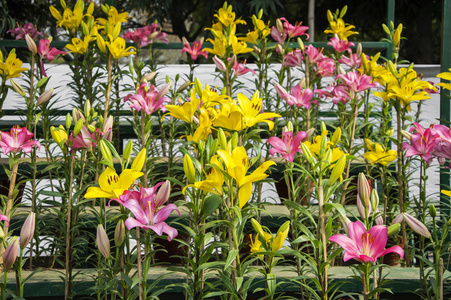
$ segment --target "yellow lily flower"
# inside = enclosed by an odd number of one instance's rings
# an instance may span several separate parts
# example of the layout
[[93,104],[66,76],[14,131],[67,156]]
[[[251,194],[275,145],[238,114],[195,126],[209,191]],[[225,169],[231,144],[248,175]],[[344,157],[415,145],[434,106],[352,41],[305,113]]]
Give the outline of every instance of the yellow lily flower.
[[127,12],[123,12],[119,14],[116,8],[112,6],[111,6],[108,13],[108,21],[104,18],[98,18],[97,21],[99,24],[103,26],[108,22],[110,27],[113,28],[118,23],[123,23],[123,22],[127,23],[129,13]]
[[218,110],[211,112],[214,114],[213,121],[213,126],[220,127],[235,131],[240,131],[245,127],[243,123],[241,109],[237,106],[235,101],[231,100],[223,104]]
[[247,44],[243,41],[239,41],[237,37],[234,35],[233,34],[230,38],[230,43],[232,46],[232,50],[234,54],[239,54],[248,53],[254,51],[253,48],[251,48],[247,47]]
[[[136,54],[136,48],[132,47],[127,47],[126,49],[126,44],[125,40],[121,37],[118,37],[113,40],[113,42],[106,42],[106,44],[108,48],[114,59],[119,59],[119,58],[128,56],[134,54]],[[131,51],[128,50],[133,50]]]
[[223,194],[224,176],[222,172],[222,163],[219,161],[218,156],[213,156],[210,161],[210,165],[214,165],[206,175],[206,179],[203,181],[196,182],[193,184],[188,185],[183,189],[182,193],[185,194],[185,189],[189,187],[194,187],[201,190],[220,196],[224,195]]
[[83,13],[83,8],[81,7],[77,7],[72,11],[71,9],[67,8],[64,10],[63,15],[61,19],[56,22],[59,27],[63,27],[63,26],[67,29],[75,29],[79,27],[80,26],[84,16]]
[[193,121],[193,117],[196,111],[199,107],[200,99],[196,97],[196,95],[194,89],[191,93],[191,98],[190,96],[191,101],[182,103],[184,104],[176,105],[165,105],[166,109],[170,112],[168,114],[187,123],[192,123]]
[[81,39],[77,38],[72,38],[72,44],[67,44],[65,47],[70,50],[67,52],[71,53],[75,53],[84,54],[88,49],[91,38],[90,36],[85,36],[83,42]]
[[193,135],[191,135],[187,136],[187,141],[193,141],[197,143],[201,140],[203,140],[207,139],[211,132],[211,129],[212,121],[211,121],[207,111],[203,108],[201,108],[200,111],[199,121],[199,125],[195,131]]
[[20,59],[16,58],[16,54],[15,50],[11,51],[6,59],[5,63],[3,63],[3,56],[1,57],[0,62],[0,76],[5,77],[5,81],[11,78],[15,78],[21,76],[21,74],[20,73],[29,70],[26,68],[21,68],[22,64],[22,62]]
[[265,172],[271,165],[275,165],[275,162],[271,161],[266,161],[249,175],[246,175],[249,168],[251,167],[245,148],[241,146],[233,149],[231,155],[228,151],[222,150],[218,150],[217,152],[224,162],[228,174],[236,181],[238,189],[238,204],[241,209],[249,200],[252,193],[252,183],[263,179],[268,176]]
[[[437,77],[446,80],[451,81],[451,72],[442,72],[437,75]],[[444,83],[442,82],[437,84],[439,86],[441,86],[446,89],[451,90],[451,83]],[[451,71],[451,69],[448,70]]]
[[259,96],[259,91],[256,91],[250,100],[243,94],[240,93],[236,96],[238,97],[238,101],[243,118],[245,126],[250,127],[258,123],[264,122],[268,124],[270,130],[272,130],[274,126],[274,123],[267,119],[277,117],[282,117],[278,114],[274,113],[261,113],[262,107],[262,100]]
[[283,224],[282,224],[277,233],[276,236],[273,241],[272,244],[271,250],[274,252],[276,252],[282,248],[283,244],[283,243],[286,239],[288,235],[290,221],[287,221]]
[[99,187],[89,187],[85,196],[86,199],[101,198],[117,198],[130,188],[134,181],[143,175],[143,173],[132,169],[127,169],[122,172],[120,176],[116,173],[117,172],[109,167],[99,176]]
[[51,135],[54,141],[59,145],[63,152],[63,153],[67,153],[67,150],[64,142],[68,140],[68,134],[66,130],[63,126],[64,125],[60,125],[58,129],[53,126],[50,127],[51,133]]
[[365,152],[363,156],[373,165],[375,164],[373,163],[379,163],[385,166],[386,166],[397,158],[397,151],[395,150],[388,150],[388,151],[380,144],[373,142],[369,139],[365,139],[365,143],[368,150],[369,151]]
[[[255,240],[253,241],[251,235],[251,253],[256,253],[264,251],[271,251],[276,252],[282,248],[284,242],[288,236],[290,221],[286,221],[279,229],[275,237],[271,234],[263,230],[261,226],[256,220],[252,218],[251,221],[252,225],[257,233]],[[259,239],[259,235],[264,237],[265,244],[262,244],[262,240]]]
[[216,55],[223,58],[226,52],[227,41],[225,39],[221,39],[215,38],[214,40],[210,39],[207,39],[208,42],[212,43],[213,47],[214,48],[204,48],[204,50],[212,54]]
[[341,40],[345,40],[347,41],[349,36],[356,34],[358,34],[358,32],[351,30],[356,27],[352,25],[350,25],[346,26],[342,18],[338,18],[337,20],[329,20],[330,25],[331,29],[329,30],[325,30],[324,33],[329,34],[335,35],[336,34]]
[[225,103],[231,100],[230,99],[227,95],[219,95],[217,91],[209,86],[210,85],[206,84],[205,89],[202,90],[202,94],[201,98],[203,107],[208,108],[217,105]]
[[218,14],[213,15],[218,19],[218,21],[221,23],[226,27],[232,24],[244,24],[245,26],[246,22],[243,20],[236,20],[235,22],[235,12],[232,11],[232,5],[226,6],[226,3],[223,7],[218,10]]

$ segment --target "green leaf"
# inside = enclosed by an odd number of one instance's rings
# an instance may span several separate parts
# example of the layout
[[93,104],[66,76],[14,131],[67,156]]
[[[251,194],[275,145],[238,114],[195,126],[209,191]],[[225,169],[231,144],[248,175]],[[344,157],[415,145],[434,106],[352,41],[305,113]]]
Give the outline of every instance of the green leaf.
[[226,260],[224,267],[224,270],[228,268],[232,263],[233,261],[236,257],[239,251],[238,249],[234,249],[234,250],[229,251],[229,253]]
[[212,195],[208,197],[204,201],[201,213],[201,220],[203,220],[212,214],[219,206],[222,202],[222,198],[220,196],[214,195]]

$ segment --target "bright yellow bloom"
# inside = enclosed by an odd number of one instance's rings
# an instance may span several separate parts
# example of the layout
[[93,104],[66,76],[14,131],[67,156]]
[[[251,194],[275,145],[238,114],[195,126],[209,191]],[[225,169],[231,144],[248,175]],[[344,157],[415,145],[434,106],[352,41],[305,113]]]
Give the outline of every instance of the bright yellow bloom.
[[218,105],[226,103],[231,100],[230,99],[227,95],[219,95],[217,91],[213,88],[212,88],[207,84],[206,83],[205,89],[202,90],[202,94],[201,98],[203,107],[207,108]]
[[197,143],[201,140],[203,140],[207,139],[211,132],[212,121],[211,121],[209,116],[207,110],[203,108],[200,109],[199,122],[198,126],[196,129],[193,135],[191,135],[187,136],[187,141],[193,141]]
[[214,48],[204,48],[204,50],[212,54],[214,54],[220,57],[224,57],[224,56],[226,52],[227,41],[225,39],[221,39],[215,38],[214,40],[210,39],[207,39],[207,41],[212,43],[213,47]]
[[[131,46],[126,48],[126,44],[125,40],[121,37],[118,37],[113,40],[113,42],[106,42],[106,44],[108,48],[114,59],[119,59],[119,58],[128,56],[134,54],[136,54],[136,48],[132,47]],[[128,51],[131,50],[133,51]]]
[[107,198],[111,199],[114,198],[118,199],[124,192],[130,188],[134,181],[143,175],[143,173],[132,169],[127,169],[122,172],[120,176],[116,173],[117,172],[109,167],[99,176],[99,187],[89,187],[85,196],[86,199],[101,198]]
[[[446,80],[451,81],[451,72],[442,72],[437,75],[437,77]],[[446,83],[442,82],[437,84],[439,86],[441,86],[446,89],[451,90],[451,83]],[[448,70],[451,71],[451,69]]]
[[59,128],[55,128],[54,126],[51,126],[51,134],[53,139],[56,143],[60,145],[62,142],[68,140],[68,135],[63,125],[60,125]]
[[111,6],[108,13],[108,20],[107,20],[103,18],[99,18],[98,17],[97,22],[103,26],[108,22],[110,28],[114,28],[114,26],[118,23],[123,23],[123,22],[127,23],[129,13],[127,12],[123,12],[119,14],[116,8],[112,6]]
[[211,158],[210,163],[213,166],[206,175],[206,179],[203,181],[196,182],[193,184],[188,185],[182,190],[183,194],[185,194],[185,189],[189,187],[194,187],[201,190],[206,191],[219,196],[222,196],[223,192],[224,178],[222,171],[222,164],[219,160],[217,155]]
[[269,118],[282,117],[278,114],[274,113],[261,113],[262,107],[262,100],[258,91],[256,91],[250,100],[243,94],[239,93],[237,96],[241,112],[243,115],[243,119],[245,126],[250,127],[258,123],[264,122],[268,124],[269,130],[273,129],[274,125],[273,121],[268,120]]
[[71,53],[75,53],[84,54],[88,50],[90,41],[91,41],[91,37],[89,36],[85,36],[83,42],[81,39],[77,38],[72,38],[72,44],[67,44],[65,47],[70,50],[67,52]]
[[338,18],[337,20],[329,20],[330,25],[331,29],[325,30],[324,33],[328,34],[337,35],[339,39],[347,41],[349,36],[356,34],[358,34],[358,32],[351,30],[356,27],[352,25],[350,25],[346,26],[342,18]]
[[193,117],[195,113],[199,106],[200,100],[200,99],[196,97],[196,95],[194,89],[191,93],[190,101],[179,105],[166,105],[166,109],[170,112],[168,114],[187,123],[192,123],[193,121]]
[[[290,221],[286,221],[279,229],[275,237],[273,237],[271,233],[266,232],[256,220],[252,218],[251,221],[252,225],[257,232],[256,238],[253,242],[251,236],[251,253],[256,253],[266,251],[271,251],[276,252],[282,248],[284,242],[288,236],[289,228]],[[264,237],[263,239],[259,239],[259,235]],[[264,243],[261,242],[264,241]]]
[[15,50],[12,50],[6,59],[5,63],[3,63],[3,56],[0,57],[0,76],[4,77],[6,81],[7,80],[11,78],[15,78],[21,76],[21,74],[20,73],[29,70],[26,68],[21,68],[22,64],[22,62],[20,59],[16,58],[16,55]]
[[212,112],[214,114],[213,121],[213,126],[220,127],[235,131],[240,131],[245,128],[242,117],[243,116],[239,107],[235,101],[231,100],[221,105],[220,109]]
[[236,20],[235,22],[235,12],[232,11],[232,6],[230,5],[228,6],[227,7],[225,3],[223,7],[218,10],[218,14],[213,15],[218,19],[218,21],[221,23],[226,27],[232,24],[245,24],[247,23],[243,20]]
[[239,190],[238,195],[239,207],[242,208],[249,200],[251,196],[252,192],[252,183],[263,179],[267,177],[268,175],[264,173],[271,165],[275,165],[275,162],[271,161],[266,161],[253,172],[249,175],[246,175],[248,170],[251,166],[250,162],[247,155],[245,148],[241,146],[242,147],[237,147],[230,153],[224,150],[218,150],[217,152],[224,162],[228,173],[232,178],[236,180],[237,186]]
[[247,47],[247,44],[243,41],[239,41],[235,35],[234,35],[230,37],[230,38],[232,49],[234,54],[239,54],[248,53],[253,51],[253,48],[251,48]]
[[375,164],[373,163],[379,163],[385,166],[386,166],[391,162],[395,160],[397,156],[397,151],[395,150],[389,150],[387,151],[381,144],[375,143],[368,139],[365,139],[365,143],[368,150],[369,151],[365,152],[363,156],[373,165]]

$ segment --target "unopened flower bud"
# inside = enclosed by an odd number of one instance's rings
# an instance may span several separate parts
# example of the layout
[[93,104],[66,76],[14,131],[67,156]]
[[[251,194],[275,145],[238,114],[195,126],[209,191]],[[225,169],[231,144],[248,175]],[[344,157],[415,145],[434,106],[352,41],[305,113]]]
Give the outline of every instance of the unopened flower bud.
[[332,136],[331,141],[331,145],[332,143],[331,147],[335,147],[341,139],[341,127],[337,127]]
[[132,164],[131,169],[140,172],[143,168],[143,167],[146,162],[146,157],[147,151],[144,147],[138,154],[134,160]]
[[235,54],[234,54],[230,60],[229,62],[229,66],[234,66],[236,64],[237,60],[237,58]]
[[303,143],[301,143],[301,146],[302,152],[304,156],[311,165],[312,165],[316,164],[316,160],[313,156],[308,147]]
[[371,188],[368,182],[368,180],[365,176],[364,173],[359,173],[358,179],[357,188],[358,195],[363,204],[366,209],[369,209],[370,206]]
[[20,234],[20,248],[23,249],[29,244],[33,237],[35,229],[35,221],[36,217],[34,212],[31,212],[28,216],[23,225]]
[[84,120],[83,119],[79,119],[76,123],[74,127],[73,136],[76,137],[78,135],[82,128],[84,123]]
[[234,132],[233,136],[232,134],[231,142],[232,150],[236,148],[238,144],[239,137],[237,132]]
[[360,43],[358,43],[356,51],[358,57],[361,57],[362,55],[362,44]]
[[277,30],[281,33],[283,33],[284,28],[282,23],[280,19],[278,19],[280,18],[276,19],[276,26]]
[[129,140],[127,143],[123,153],[123,159],[127,161],[130,156],[133,149],[133,144],[132,140]]
[[379,196],[376,189],[372,189],[371,194],[371,202],[373,210],[374,211],[376,212],[379,204]]
[[186,82],[178,88],[176,92],[179,93],[183,92],[185,90],[190,86],[191,82],[189,81]]
[[315,130],[314,128],[310,128],[310,129],[306,131],[307,135],[306,140],[310,140],[313,135],[313,134]]
[[84,109],[84,115],[88,118],[90,116],[91,110],[91,104],[89,100],[87,100],[86,102],[85,100],[83,111]]
[[390,59],[387,63],[387,67],[390,72],[397,78],[398,78],[398,73],[396,67]]
[[66,130],[69,131],[71,127],[72,123],[71,114],[69,113],[67,113],[65,121]]
[[418,234],[426,238],[430,238],[431,236],[431,234],[425,225],[417,219],[413,217],[406,213],[403,213],[403,215],[404,219],[411,229]]
[[410,132],[403,130],[401,130],[401,133],[406,139],[411,140],[411,138],[412,134]]
[[165,95],[169,90],[171,86],[171,83],[170,82],[168,83],[160,89],[155,97],[155,99],[158,99]]
[[261,49],[259,48],[257,47],[259,46],[254,45],[253,47],[254,51],[256,54],[260,54],[261,53]]
[[18,84],[15,80],[11,79],[10,81],[13,88],[17,93],[23,97],[25,97],[25,92],[20,84]]
[[13,239],[8,245],[3,254],[3,267],[4,271],[9,271],[13,265],[17,258],[19,246],[17,239],[17,237],[14,237]]
[[251,218],[251,222],[252,226],[257,233],[260,237],[264,237],[265,235],[265,234],[262,227],[261,226],[254,218]]
[[227,150],[227,139],[225,134],[222,128],[219,128],[218,131],[218,135],[219,145],[221,149],[226,150]]
[[96,130],[95,126],[94,126],[90,124],[88,125],[87,126],[88,130],[92,133],[93,132]]
[[144,80],[149,81],[150,81],[155,77],[156,73],[157,72],[151,72],[142,77],[141,82],[144,82]]
[[4,232],[1,226],[0,229],[0,241],[2,241],[5,237]]
[[349,237],[349,225],[351,222],[351,220],[349,218],[340,216],[340,220],[343,226],[343,228],[347,236],[348,235]]
[[389,237],[394,235],[398,233],[401,227],[401,224],[397,223],[390,225],[387,229],[387,236]]
[[96,39],[97,45],[99,49],[102,53],[106,53],[106,45],[105,41],[101,35],[99,34],[97,34]]
[[338,160],[332,170],[331,173],[328,183],[329,186],[332,186],[342,175],[346,165],[346,155],[342,155]]
[[185,154],[183,162],[183,166],[185,174],[187,177],[189,183],[192,184],[195,182],[195,171],[193,163],[189,155],[187,154]]
[[304,48],[304,44],[301,38],[298,37],[297,40],[298,45],[301,50],[304,51],[305,47]]
[[40,95],[36,103],[37,106],[41,105],[49,101],[52,96],[54,90],[53,88],[51,89],[46,91]]
[[346,72],[340,64],[337,68],[337,70],[338,74],[343,75],[347,74],[346,73]]
[[429,212],[432,218],[435,218],[437,214],[437,213],[436,209],[434,205],[430,205],[429,210]]
[[101,254],[107,259],[111,257],[110,248],[110,242],[105,230],[103,227],[103,225],[99,224],[97,228],[97,233],[96,238],[97,246]]
[[125,226],[123,218],[122,220],[121,218],[117,224],[115,231],[114,238],[115,245],[116,247],[120,247],[123,243],[125,238]]
[[283,45],[277,44],[276,49],[279,54],[283,56],[284,54],[284,50],[282,46]]
[[102,162],[104,163],[112,169],[114,169],[114,167],[111,150],[110,149],[106,143],[106,141],[102,139],[99,143],[99,147],[101,151],[103,158],[104,161]]
[[26,34],[25,37],[26,42],[29,50],[34,54],[36,54],[38,51],[35,41],[29,36],[31,35]]
[[121,22],[119,22],[114,26],[113,33],[113,39],[115,39],[119,36],[121,29]]
[[170,196],[171,192],[171,184],[169,180],[166,180],[162,186],[159,189],[155,197],[155,206],[158,207],[159,207],[165,204],[168,200]]
[[227,68],[223,61],[218,57],[215,55],[213,58],[213,60],[216,66],[220,71],[225,72],[227,71]]

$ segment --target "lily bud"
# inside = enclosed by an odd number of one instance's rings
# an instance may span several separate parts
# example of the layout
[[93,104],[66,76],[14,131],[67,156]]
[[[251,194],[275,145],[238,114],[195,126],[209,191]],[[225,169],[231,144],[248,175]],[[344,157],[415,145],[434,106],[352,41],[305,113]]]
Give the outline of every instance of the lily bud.
[[358,57],[361,57],[362,55],[362,44],[360,43],[358,43],[356,51]]
[[218,57],[215,55],[213,58],[213,60],[216,66],[220,71],[225,72],[227,71],[227,68],[223,61]]
[[4,231],[3,230],[1,226],[0,229],[0,241],[2,241],[5,237]]
[[99,143],[99,147],[101,151],[103,158],[105,162],[110,168],[114,169],[114,167],[111,150],[110,149],[107,145],[105,141],[105,140],[102,139]]
[[426,238],[430,238],[431,236],[431,234],[425,225],[417,219],[413,217],[406,213],[403,213],[403,215],[404,219],[411,229],[418,234]]
[[337,127],[331,139],[331,143],[332,145],[330,146],[335,147],[333,146],[337,145],[341,138],[341,127]]
[[379,196],[376,189],[372,189],[371,193],[371,197],[370,197],[373,210],[374,211],[376,212],[377,209],[379,204]]
[[259,223],[253,218],[251,218],[251,223],[254,229],[257,233],[259,236],[264,237],[265,237],[265,233],[263,229]]
[[36,103],[37,106],[41,105],[47,102],[52,96],[54,90],[53,88],[51,89],[46,91],[40,95]]
[[238,144],[238,141],[239,137],[237,132],[234,132],[233,136],[232,134],[231,142],[231,146],[232,148],[231,147],[232,150],[236,148]]
[[399,24],[393,35],[393,46],[396,47],[398,46],[401,38],[402,28],[403,30],[403,25],[401,24]]
[[357,195],[357,209],[361,218],[364,219],[368,219],[371,213],[372,213],[372,209],[371,206],[367,206],[367,208],[365,205],[360,199],[359,195]]
[[10,81],[13,88],[17,93],[23,97],[25,97],[25,92],[20,84],[18,84],[15,80],[11,79]]
[[196,93],[199,97],[202,97],[202,94],[203,90],[202,85],[199,79],[196,77],[194,80],[194,85]]
[[76,123],[74,128],[73,135],[75,138],[78,135],[82,128],[83,127],[84,121],[83,119],[79,119]]
[[304,51],[305,47],[304,48],[304,44],[301,38],[298,37],[297,40],[298,45],[301,50]]
[[430,205],[429,210],[429,212],[432,218],[435,218],[437,214],[437,213],[436,209],[434,205]]
[[[99,117],[99,122],[104,125],[102,125],[102,131],[104,134],[103,138],[111,142],[112,140],[112,131],[113,123],[114,121],[113,116],[110,115],[107,119],[106,121],[102,119],[104,118]],[[151,124],[151,122],[147,123],[150,124]],[[101,121],[103,122],[100,122]]]
[[343,226],[343,228],[347,236],[348,235],[349,237],[349,225],[351,222],[351,220],[347,217],[342,217],[340,214],[340,218],[339,216],[341,222]]
[[121,29],[121,22],[120,22],[116,23],[116,24],[113,29],[113,39],[115,39],[119,36]]
[[168,83],[160,89],[155,98],[158,99],[165,95],[169,90],[171,86],[171,83]]
[[90,124],[88,125],[87,126],[88,130],[92,133],[96,130],[95,126]]
[[85,101],[83,109],[84,110],[84,114],[87,118],[88,117],[90,116],[91,108],[91,104],[89,100],[87,101]]
[[276,48],[279,53],[283,56],[284,54],[284,50],[282,46],[283,45],[277,44]]
[[82,21],[81,23],[83,35],[85,36],[89,36],[90,34],[90,32],[86,23]]
[[179,93],[183,92],[185,90],[190,86],[191,82],[189,81],[186,82],[178,88],[176,92]]
[[131,169],[139,172],[141,171],[146,161],[146,155],[147,153],[145,148],[138,153],[132,164]]
[[171,184],[169,180],[166,180],[162,186],[159,189],[156,195],[155,200],[155,205],[157,208],[162,206],[163,204],[167,202],[170,196],[171,192]]
[[277,30],[281,33],[283,33],[284,28],[282,23],[280,19],[278,18],[276,21],[276,26]]
[[397,223],[390,225],[387,229],[387,236],[389,237],[394,235],[398,233],[401,227],[401,224]]
[[97,44],[97,45],[99,49],[102,53],[106,53],[106,45],[105,41],[101,35],[97,34],[96,38]]
[[17,258],[19,245],[18,244],[17,237],[14,237],[5,250],[4,254],[3,255],[3,267],[5,272],[10,270]]
[[401,133],[406,139],[411,140],[411,138],[412,134],[410,132],[403,130],[401,130]]
[[393,75],[394,76],[397,78],[398,78],[398,73],[396,67],[393,63],[392,61],[388,61],[387,66],[389,70]]
[[125,226],[123,218],[122,220],[121,218],[117,224],[115,231],[114,238],[115,245],[116,247],[120,247],[123,243],[125,238]]
[[219,145],[221,149],[226,150],[227,150],[227,139],[225,134],[222,128],[219,128],[218,131],[218,135]]
[[316,163],[316,159],[315,159],[307,146],[303,143],[301,143],[301,146],[302,152],[304,156],[311,165],[314,165]]
[[365,177],[364,173],[359,173],[358,179],[357,188],[358,195],[363,204],[365,208],[369,209],[370,206],[371,188],[366,177]]
[[327,130],[326,123],[325,125],[324,121],[321,121],[320,126],[321,132],[323,132]]
[[97,246],[101,254],[107,259],[111,257],[110,248],[110,242],[105,230],[103,227],[103,225],[99,224],[97,228],[97,233],[96,238]]
[[144,80],[149,81],[150,81],[155,77],[156,73],[157,72],[153,72],[149,73],[143,76],[141,80],[141,82],[144,82]]
[[321,172],[330,166],[331,161],[332,157],[332,151],[329,147],[329,150],[328,148],[322,157],[321,160],[322,161],[320,166]]
[[313,134],[315,130],[314,128],[310,128],[310,129],[306,131],[307,135],[306,140],[310,140],[313,135]]
[[360,56],[362,68],[363,67],[365,71],[366,72],[370,71],[368,69],[368,62],[367,57],[365,53],[363,53]]
[[72,123],[72,121],[70,113],[67,113],[65,121],[66,130],[69,131],[71,127]]
[[205,141],[203,140],[199,140],[198,144],[197,144],[199,151],[201,154],[204,153],[205,147]]
[[237,58],[235,54],[234,54],[230,60],[229,62],[229,66],[234,66],[237,61]]
[[33,237],[35,229],[35,221],[36,217],[34,212],[31,212],[28,216],[23,225],[20,234],[20,248],[23,249],[28,245]]
[[35,41],[27,34],[26,33],[25,38],[26,42],[29,50],[34,54],[36,54],[38,51]]
[[255,45],[253,47],[254,51],[256,54],[260,54],[261,53],[261,49],[259,48]]
[[290,121],[288,121],[286,126],[283,128],[286,128],[287,132],[291,132],[289,131],[293,132],[294,128],[292,122]]
[[273,241],[271,249],[272,251],[276,252],[283,246],[283,242],[286,240],[288,233],[290,225],[290,221],[286,221],[279,229],[274,240]]
[[133,144],[132,140],[129,140],[127,143],[123,153],[123,159],[127,161],[130,156],[133,149]]
[[187,177],[189,183],[192,184],[195,182],[195,171],[193,163],[189,155],[187,154],[185,154],[183,162],[183,166],[185,174]]
[[327,150],[327,146],[328,142],[327,134],[323,136],[320,143],[320,154],[321,156],[324,155],[325,151]]
[[338,74],[343,75],[347,74],[346,73],[346,72],[340,64],[337,68],[337,70]]
[[332,170],[331,173],[328,183],[329,186],[333,185],[342,175],[345,168],[346,162],[346,155],[342,155],[338,160]]

